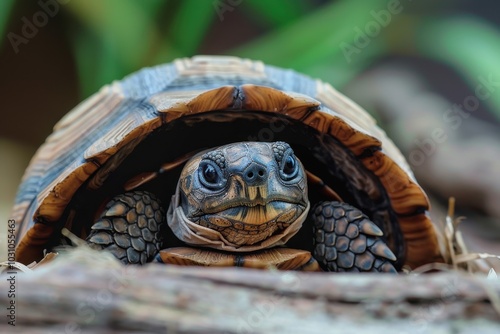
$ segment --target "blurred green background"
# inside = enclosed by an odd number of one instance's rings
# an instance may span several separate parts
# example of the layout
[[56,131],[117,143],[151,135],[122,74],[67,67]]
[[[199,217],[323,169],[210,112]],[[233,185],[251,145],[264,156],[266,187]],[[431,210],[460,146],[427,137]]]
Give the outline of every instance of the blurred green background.
[[[5,226],[20,179],[34,151],[52,131],[52,126],[68,111],[103,85],[144,67],[198,54],[223,54],[257,59],[269,64],[293,69],[328,82],[366,108],[379,122],[409,159],[417,177],[432,197],[434,220],[443,220],[443,209],[449,196],[457,196],[459,213],[469,217],[463,224],[469,245],[474,249],[500,253],[497,245],[500,238],[500,139],[500,30],[500,3],[493,1],[446,1],[376,0],[370,1],[242,0],[53,0],[28,1],[0,0],[0,88],[1,100],[0,143],[1,165],[0,226]],[[0,237],[0,260],[6,252],[6,237]],[[468,108],[459,112],[452,107],[460,104]],[[436,129],[447,136],[434,136]]]

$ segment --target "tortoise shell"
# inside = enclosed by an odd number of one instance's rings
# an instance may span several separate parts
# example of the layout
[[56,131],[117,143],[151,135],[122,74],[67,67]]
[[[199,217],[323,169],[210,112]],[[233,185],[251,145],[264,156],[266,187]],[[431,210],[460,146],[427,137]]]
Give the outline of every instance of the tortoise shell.
[[[36,153],[26,171],[17,196],[13,214],[16,223],[18,242],[16,252],[17,260],[24,263],[40,260],[44,250],[60,239],[60,231],[64,225],[78,235],[84,237],[93,218],[105,199],[122,191],[127,181],[142,172],[156,170],[159,165],[203,149],[232,142],[253,140],[262,141],[284,140],[290,143],[308,170],[319,176],[345,200],[363,210],[386,233],[388,245],[404,264],[414,267],[441,259],[434,227],[427,214],[429,203],[427,196],[418,184],[402,154],[369,114],[330,85],[294,72],[266,65],[259,61],[219,56],[197,56],[142,70],[103,88],[76,107],[55,125],[54,131]],[[172,196],[174,186],[164,186],[164,197]],[[178,176],[173,173],[164,178],[174,185]]]

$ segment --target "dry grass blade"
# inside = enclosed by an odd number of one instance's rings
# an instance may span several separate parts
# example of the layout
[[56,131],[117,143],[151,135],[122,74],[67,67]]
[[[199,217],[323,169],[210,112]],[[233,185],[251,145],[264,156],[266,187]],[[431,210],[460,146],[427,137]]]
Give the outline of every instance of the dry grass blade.
[[[442,229],[438,233],[444,245],[442,250],[445,263],[431,263],[417,268],[410,272],[413,274],[420,274],[435,271],[451,272],[458,271],[466,271],[472,274],[484,273],[488,272],[488,279],[497,279],[497,275],[493,268],[489,267],[486,262],[482,263],[477,260],[496,259],[500,260],[500,256],[486,253],[470,253],[467,248],[461,232],[459,228],[460,223],[464,217],[454,217],[455,211],[455,198],[451,197],[449,200],[448,212],[444,223],[439,226]],[[484,290],[488,297],[488,299],[495,311],[500,315],[500,296],[489,286],[482,281],[478,279],[478,283]]]
[[69,239],[73,244],[73,245],[77,246],[77,247],[86,245],[87,244],[86,241],[80,238],[74,234],[66,228],[64,228],[61,230],[61,234]]
[[410,272],[416,274],[439,270],[439,271],[462,270],[467,271],[472,274],[477,273],[486,273],[491,269],[491,265],[487,263],[486,259],[495,259],[500,260],[500,255],[496,255],[485,253],[470,253],[466,245],[463,236],[459,228],[460,223],[465,217],[455,217],[455,198],[451,197],[448,204],[448,212],[444,224],[437,225],[438,231],[438,236],[443,245],[442,249],[442,253],[445,263],[431,263],[415,269]]
[[[487,283],[483,280],[478,280],[478,282],[483,289],[488,297],[488,299],[490,302],[495,311],[500,315],[500,296],[496,290],[490,285],[486,284]],[[495,271],[491,269],[489,274],[488,275],[488,279],[492,279],[493,277],[491,274],[492,272],[495,273],[495,278],[493,279],[497,279]]]
[[[486,253],[466,253],[468,254],[464,254],[456,256],[456,258],[457,264],[461,263],[465,263],[476,260],[481,259],[486,259],[491,258],[496,259],[500,259],[500,256]],[[490,268],[490,271],[494,269]]]
[[487,278],[490,279],[498,279],[498,277],[495,270],[492,267],[489,272],[488,271],[488,275]]
[[8,271],[14,270],[18,270],[22,272],[31,272],[32,270],[27,266],[19,262],[3,261],[4,262],[0,262],[0,269],[2,269],[0,272],[0,273],[4,273]]

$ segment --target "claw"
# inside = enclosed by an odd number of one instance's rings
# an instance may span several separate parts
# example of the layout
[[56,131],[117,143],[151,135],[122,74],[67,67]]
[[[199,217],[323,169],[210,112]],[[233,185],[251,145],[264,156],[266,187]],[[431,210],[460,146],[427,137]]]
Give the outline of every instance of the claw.
[[394,254],[385,243],[380,240],[378,240],[370,247],[370,251],[374,254],[379,256],[384,257],[392,261],[396,261],[397,259],[395,255]]
[[[384,234],[381,228],[373,222],[359,210],[345,203],[331,202],[320,202],[311,217],[313,221],[313,228],[315,235],[314,241],[315,245],[314,257],[321,263],[326,271],[332,271],[341,272],[345,271],[352,272],[397,272],[392,262],[398,259],[382,238]],[[334,224],[333,232],[326,222]],[[343,213],[335,215],[337,211]]]
[[363,219],[359,224],[359,227],[360,231],[368,235],[377,236],[383,236],[383,231],[375,224],[367,219]]
[[104,230],[113,231],[113,228],[109,220],[102,219],[98,221],[90,228],[93,230]]
[[381,272],[393,273],[397,273],[397,271],[392,264],[388,263],[384,263],[380,269]]
[[107,245],[113,243],[113,239],[111,235],[107,233],[103,232],[99,232],[95,234],[89,239],[90,242],[101,245]]
[[119,203],[116,203],[108,209],[106,210],[105,215],[105,216],[110,217],[117,216],[121,216],[127,213],[127,209],[125,205],[123,203],[117,202]]

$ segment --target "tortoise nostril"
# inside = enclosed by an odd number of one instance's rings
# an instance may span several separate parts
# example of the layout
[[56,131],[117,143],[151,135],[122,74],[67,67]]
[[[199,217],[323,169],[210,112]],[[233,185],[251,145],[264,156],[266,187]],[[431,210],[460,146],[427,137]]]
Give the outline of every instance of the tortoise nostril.
[[247,167],[243,173],[244,179],[250,186],[256,186],[263,183],[265,180],[268,173],[266,167],[256,163],[252,163],[251,165]]

